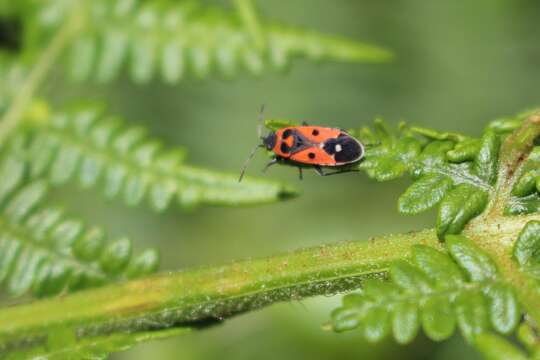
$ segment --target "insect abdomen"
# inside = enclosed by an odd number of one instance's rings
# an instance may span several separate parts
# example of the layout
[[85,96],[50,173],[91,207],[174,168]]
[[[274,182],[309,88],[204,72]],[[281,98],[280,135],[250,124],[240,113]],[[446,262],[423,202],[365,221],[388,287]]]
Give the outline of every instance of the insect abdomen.
[[349,163],[354,162],[360,160],[363,156],[364,150],[362,145],[355,139],[348,135],[344,135],[337,138],[328,140],[324,143],[323,148],[328,154],[333,156],[337,164]]

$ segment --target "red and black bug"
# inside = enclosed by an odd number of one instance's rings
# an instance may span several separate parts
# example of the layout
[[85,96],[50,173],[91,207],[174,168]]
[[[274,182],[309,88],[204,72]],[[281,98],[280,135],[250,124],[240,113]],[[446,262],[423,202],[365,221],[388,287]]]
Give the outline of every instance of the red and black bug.
[[[286,127],[270,133],[265,137],[261,136],[262,144],[257,145],[252,151],[241,172],[239,181],[241,181],[248,164],[258,148],[263,147],[272,152],[274,157],[266,166],[264,170],[273,165],[280,163],[298,166],[300,178],[302,179],[302,168],[311,167],[321,176],[333,175],[357,170],[351,169],[351,165],[363,160],[365,152],[364,145],[358,140],[342,129],[309,125],[305,123],[301,126],[294,126]],[[322,168],[333,168],[333,172],[325,173]]]

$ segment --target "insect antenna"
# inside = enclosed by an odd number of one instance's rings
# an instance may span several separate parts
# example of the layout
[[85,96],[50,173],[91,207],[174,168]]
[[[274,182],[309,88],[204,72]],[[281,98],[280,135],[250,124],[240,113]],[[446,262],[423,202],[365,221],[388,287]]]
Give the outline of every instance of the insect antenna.
[[242,168],[239,178],[239,182],[241,182],[243,178],[245,172],[250,162],[258,149],[264,147],[264,145],[263,144],[259,144],[254,147],[249,156],[245,162]]
[[[254,156],[258,148],[263,148],[265,144],[259,144],[254,147],[249,156],[245,162],[242,168],[239,179],[239,182],[241,182],[243,178],[245,172],[250,162]],[[259,112],[258,121],[257,133],[259,139],[264,140],[264,138],[262,135],[263,128],[264,122],[264,116],[265,104],[262,104]]]
[[264,124],[264,116],[265,104],[262,104],[260,110],[258,118],[258,122],[257,133],[259,138],[262,139],[263,139],[262,133]]

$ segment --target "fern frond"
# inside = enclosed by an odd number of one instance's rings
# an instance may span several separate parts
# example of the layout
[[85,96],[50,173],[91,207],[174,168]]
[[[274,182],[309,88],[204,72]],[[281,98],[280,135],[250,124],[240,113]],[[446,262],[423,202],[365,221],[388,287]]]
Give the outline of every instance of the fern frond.
[[389,272],[390,282],[383,282],[376,280],[366,282],[361,293],[348,295],[343,299],[343,305],[332,313],[332,327],[338,332],[356,329],[361,329],[365,338],[370,341],[379,341],[391,333],[398,342],[404,344],[411,342],[421,327],[430,339],[440,341],[451,336],[457,326],[469,341],[473,341],[477,335],[492,330],[505,334],[511,333],[519,323],[520,315],[520,307],[514,291],[500,275],[492,259],[464,236],[448,235],[446,243],[451,257],[444,253],[422,245],[417,245],[413,248],[411,263],[399,261],[392,265]]
[[[123,0],[112,2],[104,0],[88,0],[76,5],[85,9],[79,13],[83,22],[80,35],[74,42],[70,52],[70,73],[77,81],[93,77],[101,82],[107,82],[118,76],[127,65],[132,79],[138,83],[144,83],[153,79],[158,73],[166,83],[176,83],[189,74],[204,78],[214,73],[230,78],[243,71],[258,75],[265,72],[267,68],[282,69],[288,66],[294,58],[300,57],[315,61],[325,60],[351,62],[381,62],[389,60],[391,56],[389,52],[380,48],[346,39],[276,24],[263,23],[260,27],[266,42],[257,42],[242,21],[238,13],[226,11],[217,7],[203,6],[197,1],[141,1]],[[73,1],[66,1],[63,9],[58,9],[57,1],[40,9],[36,18],[39,28],[55,28],[63,21],[69,8],[73,5]]]
[[74,178],[85,188],[102,184],[106,198],[121,197],[128,205],[133,206],[147,199],[153,209],[158,211],[166,209],[175,198],[182,207],[192,207],[199,204],[228,205],[245,205],[271,202],[294,196],[296,192],[283,184],[262,180],[249,179],[239,184],[237,175],[229,175],[190,166],[184,163],[185,152],[182,148],[165,149],[160,142],[149,137],[143,128],[128,125],[119,119],[105,114],[103,107],[89,104],[72,107],[51,115],[45,103],[42,109],[30,113],[28,122],[31,139],[27,150],[30,163],[30,172],[33,177],[46,176],[53,185],[61,185]]
[[250,36],[252,41],[259,51],[263,51],[266,47],[266,38],[261,26],[260,20],[253,0],[234,0],[235,6],[243,25]]
[[[469,221],[482,213],[495,189],[499,167],[498,157],[502,140],[523,123],[524,119],[531,115],[532,111],[526,111],[514,117],[498,119],[488,124],[481,138],[472,138],[458,133],[440,132],[430,129],[409,126],[403,122],[399,124],[397,130],[391,129],[383,119],[376,119],[373,126],[348,131],[353,135],[358,137],[366,146],[366,156],[358,167],[364,170],[372,178],[378,181],[389,181],[408,175],[413,179],[413,183],[398,200],[398,210],[404,214],[417,214],[438,206],[437,235],[442,241],[447,234],[459,234]],[[540,195],[527,195],[535,190],[538,161],[533,151],[528,168],[533,175],[524,172],[527,180],[526,185],[515,184],[526,189],[520,191],[529,197],[514,199],[513,210],[525,208],[532,212],[540,209]],[[271,131],[298,124],[285,119],[267,119],[264,124]]]
[[[157,268],[159,260],[157,253],[154,249],[149,249],[133,257],[131,240],[124,238],[109,242],[102,229],[85,225],[79,220],[66,216],[60,208],[43,207],[43,200],[49,187],[45,181],[36,181],[26,184],[28,168],[23,159],[17,156],[22,152],[8,151],[0,166],[0,260],[0,282],[12,296],[18,296],[30,291],[37,297],[57,294],[63,291],[72,291],[154,272]],[[15,140],[20,145],[24,141]]]
[[[376,119],[373,126],[349,131],[352,135],[357,136],[367,147],[365,158],[359,165],[370,177],[378,181],[390,181],[406,175],[411,176],[413,183],[398,200],[398,210],[404,214],[417,214],[438,206],[437,235],[442,241],[447,234],[459,234],[470,220],[481,214],[487,207],[490,197],[494,194],[499,170],[499,156],[502,140],[521,125],[525,119],[532,115],[536,110],[528,110],[513,117],[501,118],[490,122],[480,138],[472,138],[458,133],[437,131],[430,129],[409,126],[402,121],[396,130],[392,129],[381,119]],[[520,176],[514,183],[513,195],[506,207],[506,214],[520,214],[540,211],[540,147],[536,147],[529,155],[527,160],[519,172]],[[264,123],[271,132],[287,126],[299,125],[286,119],[269,119]]]
[[417,214],[439,205],[437,232],[441,240],[448,234],[459,234],[470,220],[484,211],[489,199],[489,193],[494,189],[498,168],[498,154],[501,144],[501,134],[488,129],[480,139],[472,139],[456,133],[440,133],[429,129],[409,128],[403,123],[397,132],[391,131],[382,120],[377,120],[373,129],[364,128],[359,135],[369,143],[378,144],[367,149],[365,161],[359,167],[365,169],[369,176],[379,181],[391,180],[407,174],[411,175],[414,182],[400,198],[398,204],[399,212],[406,214]]

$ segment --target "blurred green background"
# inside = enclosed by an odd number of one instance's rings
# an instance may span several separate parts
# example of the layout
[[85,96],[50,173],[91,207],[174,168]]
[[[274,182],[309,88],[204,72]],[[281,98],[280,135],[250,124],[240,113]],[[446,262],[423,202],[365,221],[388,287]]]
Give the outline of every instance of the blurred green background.
[[[112,113],[121,114],[148,127],[151,133],[172,145],[184,145],[193,164],[236,173],[257,139],[256,120],[259,107],[264,102],[268,117],[281,117],[323,125],[350,128],[369,123],[375,116],[382,116],[395,125],[400,119],[439,129],[478,134],[487,120],[515,113],[539,104],[540,46],[540,2],[532,0],[424,1],[294,0],[286,1],[258,2],[264,17],[378,44],[395,51],[396,61],[386,65],[313,64],[300,61],[286,74],[268,74],[260,78],[244,77],[234,81],[191,79],[171,88],[158,83],[140,88],[124,80],[108,88],[90,85],[80,86],[75,93],[109,102]],[[413,217],[398,216],[395,201],[407,182],[375,183],[361,173],[322,178],[310,173],[300,183],[295,169],[274,167],[264,176],[259,171],[267,160],[261,152],[252,163],[248,174],[287,181],[299,187],[303,193],[300,198],[278,204],[248,208],[202,208],[186,214],[174,207],[160,216],[143,207],[131,209],[118,202],[107,202],[91,192],[82,192],[76,187],[56,192],[56,197],[70,204],[75,212],[109,227],[112,235],[128,234],[139,246],[154,245],[162,250],[163,269],[169,270],[226,262],[235,259],[264,256],[298,248],[345,240],[364,240],[374,235],[430,227],[434,222],[434,213]],[[368,346],[355,332],[339,336],[320,329],[340,297],[313,299],[275,306],[233,319],[211,329],[174,339],[140,346],[113,359],[368,359],[473,359],[477,356],[458,338],[443,344],[433,344],[420,337],[413,346],[402,348],[390,343]],[[61,103],[75,96],[72,85],[64,89],[58,80],[45,89]]]

